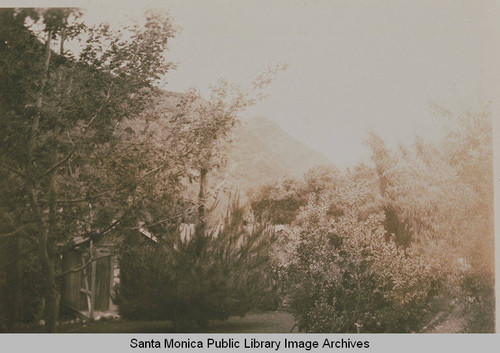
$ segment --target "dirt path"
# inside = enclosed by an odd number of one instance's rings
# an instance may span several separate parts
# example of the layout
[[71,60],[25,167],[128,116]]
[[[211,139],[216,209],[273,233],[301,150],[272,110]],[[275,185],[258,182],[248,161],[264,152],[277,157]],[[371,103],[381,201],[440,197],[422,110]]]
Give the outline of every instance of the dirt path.
[[465,320],[461,314],[462,309],[458,306],[454,306],[453,308],[447,311],[443,311],[438,314],[433,320],[429,326],[429,329],[424,329],[422,333],[459,333],[463,332],[463,328],[465,324]]
[[462,332],[465,322],[464,318],[460,315],[460,311],[461,311],[459,307],[455,307],[453,310],[444,321],[436,326],[430,333],[458,333]]

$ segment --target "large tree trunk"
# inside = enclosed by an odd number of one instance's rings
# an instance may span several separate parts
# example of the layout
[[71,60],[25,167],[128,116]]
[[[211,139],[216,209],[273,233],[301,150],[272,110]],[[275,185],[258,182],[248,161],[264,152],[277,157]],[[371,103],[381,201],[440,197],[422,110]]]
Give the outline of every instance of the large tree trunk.
[[40,119],[43,102],[43,95],[48,76],[51,56],[51,45],[52,33],[48,32],[45,46],[45,50],[42,74],[36,100],[37,111],[33,117],[31,129],[31,134],[28,146],[27,160],[25,170],[26,174],[25,181],[25,188],[30,200],[33,217],[37,225],[39,234],[38,249],[38,255],[42,271],[44,283],[44,295],[45,303],[44,316],[47,332],[56,332],[57,311],[58,307],[57,300],[58,297],[54,264],[49,238],[49,232],[55,228],[55,194],[53,191],[55,181],[53,172],[50,176],[49,187],[50,200],[49,205],[49,219],[48,226],[44,219],[44,212],[41,207],[38,198],[38,194],[36,189],[39,184],[38,176],[34,170],[34,151],[39,132]]
[[26,187],[31,199],[31,207],[39,232],[38,255],[43,275],[44,283],[44,295],[45,303],[44,316],[47,332],[56,332],[57,313],[58,305],[58,296],[55,272],[54,261],[51,255],[52,250],[49,245],[49,233],[46,227],[43,219],[43,215],[33,184],[28,182]]
[[49,228],[46,234],[44,247],[45,251],[43,254],[42,262],[45,262],[44,266],[44,270],[46,277],[45,300],[46,305],[44,315],[46,322],[48,332],[56,332],[56,324],[58,316],[59,299],[56,281],[55,267],[53,254],[55,245],[54,240],[57,234],[56,206],[57,192],[57,186],[55,173],[54,172],[50,174],[49,193],[48,202],[49,200],[49,211],[48,224]]
[[52,333],[56,332],[57,328],[56,323],[57,323],[58,305],[58,293],[56,284],[56,280],[54,264],[54,260],[47,251],[46,251],[41,254],[41,258],[42,268],[45,275],[45,305],[44,316],[46,324],[46,331]]
[[6,270],[6,310],[7,324],[10,329],[19,321],[20,288],[20,273],[19,258],[20,254],[19,243],[19,239],[15,236],[5,242],[8,256],[8,260]]

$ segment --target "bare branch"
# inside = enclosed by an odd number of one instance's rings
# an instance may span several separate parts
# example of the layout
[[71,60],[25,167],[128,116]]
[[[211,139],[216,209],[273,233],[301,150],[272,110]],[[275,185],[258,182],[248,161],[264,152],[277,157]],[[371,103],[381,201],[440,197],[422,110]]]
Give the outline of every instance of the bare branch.
[[76,203],[93,201],[112,192],[121,190],[122,189],[126,187],[122,185],[117,187],[108,189],[101,192],[97,194],[75,199],[64,199],[56,200],[56,202],[61,203]]
[[117,254],[110,254],[94,258],[92,258],[87,262],[79,267],[68,270],[63,272],[56,275],[57,277],[61,277],[69,274],[79,272],[86,268],[89,265],[94,262],[102,259],[111,257]]
[[10,166],[5,163],[3,163],[2,166],[3,167],[8,170],[18,175],[23,178],[27,177],[26,176],[23,172],[20,171],[15,168]]
[[41,175],[44,176],[51,173],[53,171],[66,162],[72,157],[75,151],[76,147],[76,145],[75,145],[71,152],[65,157],[63,159],[56,163],[48,169]]
[[17,229],[16,230],[9,233],[0,233],[0,238],[8,237],[17,235],[23,231],[24,229],[28,227],[28,224],[25,225]]
[[[145,224],[145,226],[150,227],[152,227],[160,224],[167,223],[173,220],[173,219],[177,219],[181,217],[182,216],[188,216],[193,214],[194,212],[194,210],[192,210],[186,213],[182,212],[181,212],[177,214],[161,220],[150,224]],[[132,227],[134,228],[129,228],[135,230],[139,230],[142,228],[140,227]]]

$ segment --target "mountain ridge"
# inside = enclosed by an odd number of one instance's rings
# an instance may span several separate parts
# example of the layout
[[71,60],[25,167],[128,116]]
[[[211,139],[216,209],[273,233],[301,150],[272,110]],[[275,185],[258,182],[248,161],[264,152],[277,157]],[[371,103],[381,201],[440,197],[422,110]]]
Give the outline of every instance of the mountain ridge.
[[227,161],[225,166],[214,173],[212,187],[222,189],[223,192],[230,193],[238,190],[244,201],[249,192],[270,183],[277,182],[283,179],[301,177],[306,171],[315,166],[322,165],[334,166],[327,158],[320,153],[306,146],[288,133],[277,123],[268,118],[260,117],[253,117],[245,119],[241,119],[241,123],[236,126],[233,132],[233,141],[228,147],[226,157]]

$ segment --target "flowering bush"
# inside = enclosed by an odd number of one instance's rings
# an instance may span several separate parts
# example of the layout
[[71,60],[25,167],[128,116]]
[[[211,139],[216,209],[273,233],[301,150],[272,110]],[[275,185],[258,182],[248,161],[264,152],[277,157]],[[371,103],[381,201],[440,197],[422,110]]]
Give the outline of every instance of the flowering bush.
[[348,179],[338,190],[338,195],[344,215],[337,217],[327,217],[327,200],[320,197],[318,202],[312,197],[307,206],[303,208],[298,218],[294,230],[297,241],[291,263],[281,265],[281,272],[285,290],[286,302],[296,319],[300,331],[310,332],[410,332],[420,330],[424,325],[428,306],[438,282],[433,273],[433,264],[428,262],[410,247],[398,247],[392,239],[387,239],[384,227],[384,213],[375,213],[362,220],[359,216],[359,207],[366,195],[366,187]]

